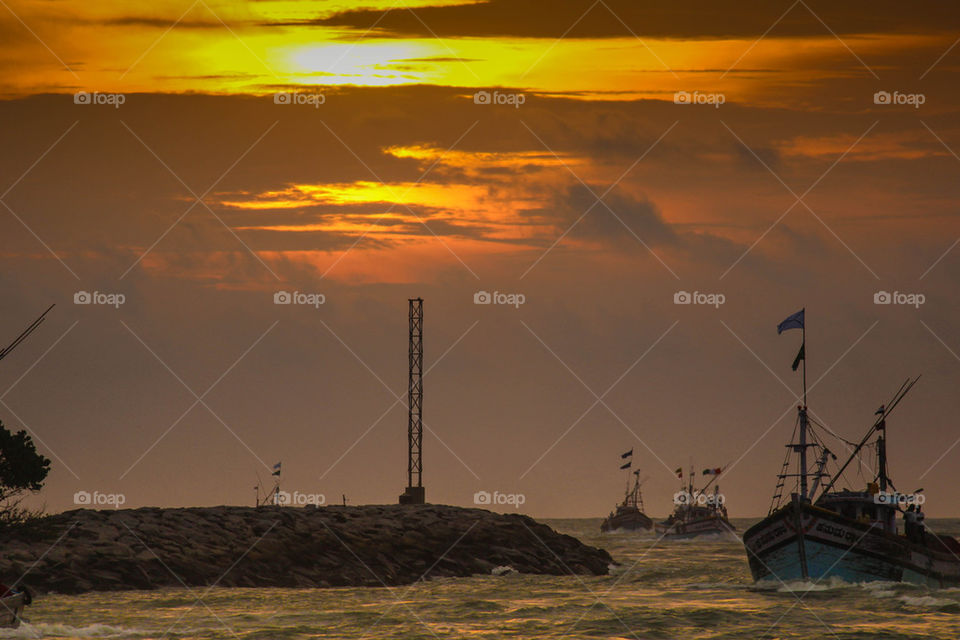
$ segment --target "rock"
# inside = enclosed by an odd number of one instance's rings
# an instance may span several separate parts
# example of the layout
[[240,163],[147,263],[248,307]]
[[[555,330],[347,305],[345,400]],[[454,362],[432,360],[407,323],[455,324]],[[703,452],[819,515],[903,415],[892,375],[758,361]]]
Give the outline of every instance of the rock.
[[487,575],[504,566],[521,573],[563,575],[572,572],[603,576],[613,561],[606,551],[585,545],[526,516],[439,505],[372,505],[356,507],[222,507],[174,509],[75,510],[47,517],[8,531],[0,561],[0,578],[33,567],[24,580],[35,592],[71,593],[192,586],[292,587],[395,586],[433,577]]

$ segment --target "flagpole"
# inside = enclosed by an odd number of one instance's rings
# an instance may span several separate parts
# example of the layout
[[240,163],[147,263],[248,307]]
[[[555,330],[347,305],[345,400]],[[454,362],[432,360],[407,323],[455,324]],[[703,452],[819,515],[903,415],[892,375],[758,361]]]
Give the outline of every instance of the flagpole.
[[801,499],[805,501],[808,499],[807,492],[808,488],[807,479],[807,398],[806,373],[805,328],[806,320],[804,306],[803,313],[803,321],[801,325],[802,335],[803,369],[802,373],[803,395],[803,402],[800,411],[800,436],[799,441],[800,449],[799,453],[800,459],[800,491]]
[[803,366],[802,376],[803,392],[803,405],[805,409],[807,405],[807,396],[806,373],[806,362],[805,339],[805,307],[804,310],[804,321],[801,327],[802,331]]

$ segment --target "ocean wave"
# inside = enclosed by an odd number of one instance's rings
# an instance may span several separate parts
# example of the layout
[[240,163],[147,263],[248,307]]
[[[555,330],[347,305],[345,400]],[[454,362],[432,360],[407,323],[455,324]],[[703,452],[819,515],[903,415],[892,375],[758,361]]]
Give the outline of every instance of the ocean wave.
[[960,602],[946,598],[940,598],[930,595],[917,596],[901,595],[897,599],[907,605],[915,607],[932,608],[941,610],[945,608],[955,609],[960,608]]
[[113,626],[102,624],[96,624],[80,627],[74,627],[69,625],[53,623],[42,623],[32,624],[25,622],[18,629],[0,629],[0,638],[123,638],[146,636],[154,633],[150,631]]
[[716,533],[704,534],[692,537],[675,539],[669,537],[664,537],[662,542],[667,542],[671,544],[692,544],[715,543],[722,543],[739,542],[739,538],[734,533],[728,532],[720,532]]
[[519,572],[513,567],[509,565],[502,565],[496,567],[491,570],[491,574],[495,576],[500,576],[518,574]]
[[751,590],[784,593],[801,593],[835,591],[864,591],[876,598],[891,598],[896,597],[905,603],[918,606],[960,606],[957,600],[946,598],[937,598],[927,595],[910,595],[909,592],[923,591],[937,593],[943,593],[960,590],[953,588],[938,590],[911,583],[879,580],[873,581],[849,582],[838,576],[832,576],[824,580],[817,581],[809,580],[794,580],[783,583],[772,581],[763,581],[752,585]]
[[764,580],[753,585],[752,590],[761,591],[785,593],[799,593],[816,592],[854,588],[858,586],[856,583],[850,583],[845,581],[841,578],[832,576],[827,579],[818,581],[808,580],[793,580],[782,582],[771,580]]

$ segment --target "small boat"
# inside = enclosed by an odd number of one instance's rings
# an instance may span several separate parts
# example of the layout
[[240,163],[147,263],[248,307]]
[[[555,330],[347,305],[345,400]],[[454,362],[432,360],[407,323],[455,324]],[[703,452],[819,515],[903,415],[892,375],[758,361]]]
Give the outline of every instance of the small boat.
[[[706,492],[723,470],[721,468],[703,470],[704,475],[714,475],[713,479],[702,489],[696,489],[694,485],[694,473],[692,469],[689,474],[687,486],[674,495],[674,512],[665,520],[655,524],[656,533],[665,539],[687,539],[707,535],[729,535],[735,533],[736,529],[729,521],[724,496],[719,491],[719,486],[715,484],[713,493]],[[677,469],[677,474],[682,480],[682,469]]]
[[30,605],[32,601],[32,595],[26,587],[12,589],[0,584],[0,628],[18,628],[21,622],[21,617],[24,607]]
[[653,521],[645,514],[641,489],[642,482],[639,478],[640,470],[635,470],[632,474],[634,479],[632,489],[628,483],[624,499],[608,517],[601,523],[601,532],[620,530],[634,531],[652,529]]
[[[753,580],[782,583],[793,580],[815,580],[836,577],[848,582],[888,581],[913,583],[938,588],[960,586],[960,541],[927,530],[923,522],[922,506],[925,501],[920,489],[911,494],[900,494],[887,472],[887,418],[919,378],[905,380],[890,402],[880,407],[873,424],[836,473],[829,475],[825,465],[836,458],[824,444],[825,429],[808,415],[805,387],[794,432],[767,517],[746,531],[743,537]],[[876,452],[876,472],[863,491],[834,489],[846,469],[868,447]],[[783,497],[786,478],[796,479],[796,489],[786,501]],[[812,452],[816,461],[814,469],[808,471],[807,458]],[[805,345],[794,362],[805,359]],[[904,526],[902,533],[897,523],[901,512]],[[803,328],[803,314],[801,310],[799,325],[787,328]],[[792,454],[796,454],[796,465],[791,463]]]

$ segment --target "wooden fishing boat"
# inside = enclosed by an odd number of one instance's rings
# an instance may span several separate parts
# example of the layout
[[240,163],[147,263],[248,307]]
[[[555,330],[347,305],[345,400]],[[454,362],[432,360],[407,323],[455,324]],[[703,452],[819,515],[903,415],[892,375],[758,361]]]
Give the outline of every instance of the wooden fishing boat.
[[[674,495],[674,511],[667,519],[655,524],[656,533],[665,539],[686,539],[709,535],[733,535],[737,529],[729,522],[724,496],[720,493],[718,485],[713,484],[723,469],[705,469],[703,475],[713,475],[711,481],[701,489],[697,489],[694,484],[695,473],[691,467],[686,486]],[[678,476],[682,479],[682,469],[677,469]],[[714,489],[711,494],[707,491],[712,484]]]
[[[920,489],[910,494],[900,493],[887,473],[887,418],[919,378],[906,380],[891,400],[877,411],[875,421],[859,443],[847,443],[853,450],[836,473],[828,474],[827,464],[836,458],[824,444],[825,434],[819,432],[821,426],[808,415],[804,382],[803,404],[799,408],[794,432],[767,517],[746,531],[743,538],[754,580],[782,583],[793,580],[821,580],[834,577],[850,582],[884,581],[909,582],[937,588],[960,586],[960,541],[928,531],[923,522],[922,506],[925,501]],[[862,461],[861,452],[869,448],[876,452],[874,477],[862,491],[834,489],[853,460]],[[796,479],[796,488],[786,501],[783,496],[786,479]],[[812,450],[817,462],[813,471],[808,469],[807,459]],[[802,310],[799,314],[799,324],[787,328],[805,328]],[[805,343],[794,363],[805,360]]]
[[601,531],[605,532],[619,530],[634,531],[651,529],[654,521],[645,514],[641,489],[642,483],[639,479],[639,469],[632,473],[634,480],[632,488],[628,486],[624,499],[608,517],[601,523]]

